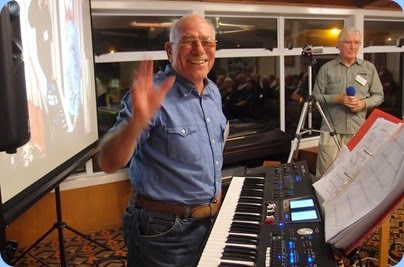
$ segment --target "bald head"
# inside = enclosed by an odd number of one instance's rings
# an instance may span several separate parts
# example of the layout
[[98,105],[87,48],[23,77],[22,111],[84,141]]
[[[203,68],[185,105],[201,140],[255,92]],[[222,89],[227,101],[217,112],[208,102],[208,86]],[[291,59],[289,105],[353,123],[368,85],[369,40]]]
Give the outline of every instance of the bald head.
[[175,21],[172,25],[170,29],[169,38],[170,42],[173,42],[181,38],[182,34],[182,30],[185,24],[190,23],[198,23],[198,24],[202,23],[210,25],[212,33],[213,38],[215,38],[215,29],[212,23],[208,20],[198,15],[193,14],[189,14]]

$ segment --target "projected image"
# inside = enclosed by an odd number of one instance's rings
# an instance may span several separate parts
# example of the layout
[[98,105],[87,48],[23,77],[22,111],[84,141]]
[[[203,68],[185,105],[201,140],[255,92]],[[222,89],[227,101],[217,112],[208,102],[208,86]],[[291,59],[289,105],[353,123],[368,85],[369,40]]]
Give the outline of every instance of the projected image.
[[82,103],[82,86],[80,82],[82,79],[81,75],[80,48],[77,24],[79,23],[81,18],[73,6],[73,0],[66,0],[64,4],[65,18],[65,23],[62,24],[63,28],[61,30],[63,36],[66,36],[62,40],[62,47],[64,47],[63,62],[65,62],[64,69],[64,84],[68,115],[70,130],[72,131],[76,128],[81,115]]
[[17,149],[17,153],[13,154],[0,153],[0,176],[2,203],[6,201],[98,139],[93,58],[92,49],[91,18],[90,13],[89,0],[19,0],[20,20],[25,68],[26,87],[28,102],[31,136],[30,141],[25,145]]
[[[62,108],[62,100],[60,96],[60,87],[58,83],[56,69],[52,61],[57,53],[51,13],[51,7],[47,1],[41,1],[33,0],[31,1],[20,2],[21,12],[21,27],[27,29],[22,36],[23,41],[26,75],[26,85],[29,103],[29,111],[31,127],[31,142],[22,149],[25,151],[20,159],[14,163],[17,164],[29,165],[34,159],[45,155],[47,146],[49,149],[56,135],[56,131],[66,129],[66,122]],[[28,21],[23,21],[23,14],[26,14]],[[32,45],[26,46],[30,39]],[[47,140],[52,141],[46,144]]]

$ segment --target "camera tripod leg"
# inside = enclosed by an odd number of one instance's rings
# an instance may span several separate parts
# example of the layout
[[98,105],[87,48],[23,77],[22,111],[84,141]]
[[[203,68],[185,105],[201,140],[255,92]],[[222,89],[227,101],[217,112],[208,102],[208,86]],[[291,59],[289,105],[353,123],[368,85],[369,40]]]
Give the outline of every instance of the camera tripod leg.
[[308,102],[306,101],[303,106],[302,112],[299,119],[295,134],[295,136],[291,144],[291,148],[287,163],[288,162],[289,163],[292,161],[293,155],[297,156],[297,152],[300,142],[302,134],[306,132],[302,132],[303,126],[305,122],[308,108]]
[[321,115],[323,120],[326,124],[329,130],[329,132],[333,138],[336,145],[339,151],[340,149],[341,151],[341,146],[339,142],[334,133],[335,133],[332,128],[327,119],[322,109],[320,104],[316,101],[315,102],[316,106]]
[[[313,130],[309,124],[309,129],[305,131],[302,131],[306,118],[307,114],[308,115],[310,120],[311,118],[311,107],[310,105],[310,110],[308,109],[309,103],[309,101],[314,101],[316,106],[318,110],[321,115],[322,119],[328,127],[329,131],[329,132],[333,138],[335,143],[339,150],[341,149],[341,146],[333,131],[331,126],[328,121],[322,109],[320,104],[310,96],[309,96],[303,107],[301,115],[298,124],[295,135],[295,137],[292,142],[291,146],[290,155],[289,153],[288,163],[292,162],[293,156],[293,155],[297,156],[297,151],[298,151],[302,135],[306,133],[311,134],[313,133],[311,132],[322,132],[318,130]],[[311,122],[308,123],[311,124]]]

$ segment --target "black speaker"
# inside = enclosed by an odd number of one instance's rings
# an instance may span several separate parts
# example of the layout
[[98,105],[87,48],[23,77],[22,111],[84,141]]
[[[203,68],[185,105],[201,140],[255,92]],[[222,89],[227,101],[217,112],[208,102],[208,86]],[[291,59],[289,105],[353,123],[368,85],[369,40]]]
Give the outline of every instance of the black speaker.
[[1,8],[0,19],[0,111],[0,152],[4,151],[7,153],[16,153],[17,149],[27,143],[31,138],[30,129],[27,96],[25,78],[23,55],[23,50],[21,38],[20,17],[20,11],[19,4],[15,1],[9,1]]

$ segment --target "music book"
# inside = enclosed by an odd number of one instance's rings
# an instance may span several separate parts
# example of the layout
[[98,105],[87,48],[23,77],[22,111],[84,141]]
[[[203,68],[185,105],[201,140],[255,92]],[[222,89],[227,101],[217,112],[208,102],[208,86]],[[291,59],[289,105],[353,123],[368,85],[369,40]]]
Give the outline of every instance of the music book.
[[403,199],[404,185],[404,132],[403,121],[379,110],[375,110],[349,143],[343,147],[334,162],[320,180],[313,184],[323,213],[324,220],[325,238],[326,242],[348,254],[360,245],[392,211]]

